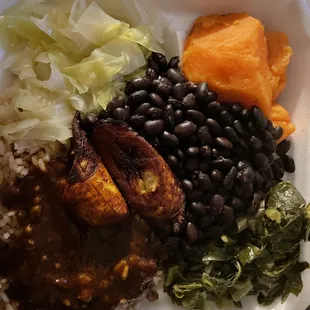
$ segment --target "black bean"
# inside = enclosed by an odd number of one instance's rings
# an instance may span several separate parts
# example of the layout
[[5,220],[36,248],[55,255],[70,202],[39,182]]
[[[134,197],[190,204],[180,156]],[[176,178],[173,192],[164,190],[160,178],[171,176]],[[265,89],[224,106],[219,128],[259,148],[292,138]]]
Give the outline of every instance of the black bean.
[[257,137],[253,136],[249,139],[248,143],[249,147],[251,150],[256,151],[260,150],[263,144],[261,140]]
[[204,195],[205,195],[203,191],[194,190],[193,192],[187,195],[187,199],[190,201],[197,201],[201,200]]
[[196,158],[188,158],[185,163],[185,169],[190,172],[193,172],[199,169],[199,160]]
[[204,127],[200,127],[198,131],[198,138],[201,144],[203,145],[212,143],[212,137],[207,126],[202,126]]
[[289,173],[291,173],[295,172],[295,164],[294,160],[291,156],[287,155],[285,155],[281,157],[282,163],[283,161],[284,169],[285,171]]
[[182,83],[176,83],[178,84],[174,85],[173,90],[174,97],[179,100],[182,100],[187,94],[187,92],[184,84]]
[[210,167],[210,163],[207,161],[201,161],[199,165],[200,172],[201,171],[205,173],[208,173]]
[[274,133],[273,136],[275,140],[279,140],[282,136],[284,132],[282,127],[279,126],[274,129]]
[[242,198],[244,198],[245,187],[241,185],[235,184],[233,189],[235,197],[236,196]]
[[151,121],[146,121],[144,124],[144,128],[147,134],[152,135],[156,135],[163,132],[164,128],[164,121],[162,120],[149,120]]
[[238,160],[237,166],[236,166],[239,171],[240,171],[246,168],[246,167],[250,167],[252,165],[246,160],[240,160],[239,162]]
[[239,119],[243,121],[243,122],[247,122],[249,119],[250,113],[248,109],[244,109],[240,112],[239,117]]
[[116,97],[111,101],[108,103],[107,108],[108,110],[113,111],[117,108],[120,108],[125,106],[125,101],[124,97],[120,96],[119,96],[117,97]]
[[259,207],[260,202],[261,198],[260,194],[258,193],[254,193],[253,198],[251,202],[251,204],[247,212],[248,212],[248,215],[252,215],[255,214]]
[[234,143],[239,141],[239,139],[237,135],[236,134],[236,133],[233,128],[228,126],[223,129],[223,135],[230,141]]
[[100,111],[98,115],[98,119],[106,119],[110,117],[110,114],[108,110],[104,110]]
[[182,123],[184,120],[184,115],[182,110],[176,110],[174,114],[175,123],[178,124]]
[[[157,94],[158,94],[162,97],[169,97],[170,93],[171,95],[172,90],[172,86],[165,82],[162,82],[162,81],[157,85],[155,86],[155,90]],[[154,79],[153,83],[155,81]]]
[[252,111],[256,124],[261,128],[266,128],[267,124],[267,119],[263,113],[259,108],[255,107],[253,107],[251,111]]
[[200,171],[199,171],[197,176],[198,184],[198,190],[205,191],[211,187],[212,185],[211,181],[208,175]]
[[274,154],[270,154],[272,155],[267,156],[269,163],[271,164],[275,161],[275,157]]
[[240,104],[233,104],[231,110],[232,114],[236,116],[240,116],[238,115],[242,112],[240,111],[243,111],[243,106]]
[[130,83],[131,86],[129,87],[133,90],[132,92],[140,90],[146,90],[148,89],[150,85],[152,80],[150,78],[144,77],[139,77],[132,79]]
[[195,110],[187,110],[185,114],[187,120],[194,122],[197,126],[202,126],[205,122],[205,118],[203,114],[199,111]]
[[202,217],[199,223],[200,227],[203,229],[207,228],[214,222],[215,218],[215,217],[210,215],[206,215]]
[[187,194],[192,192],[193,190],[193,185],[191,181],[187,179],[184,179],[182,182],[182,187],[185,193]]
[[230,113],[230,112],[223,110],[225,111],[222,111],[219,117],[221,125],[224,127],[225,126],[230,126],[232,125],[234,120],[231,114]]
[[215,145],[223,149],[230,150],[233,148],[233,144],[227,139],[223,137],[217,137],[214,141]]
[[152,107],[148,109],[146,113],[146,116],[151,119],[160,119],[163,113],[162,109],[154,107]]
[[207,109],[207,114],[212,117],[219,114],[223,111],[223,108],[221,104],[215,101],[213,101],[209,103],[209,106],[208,104],[206,111]]
[[262,177],[261,173],[260,173],[257,171],[255,171],[254,174],[255,174],[253,182],[256,188],[261,188],[264,181],[263,177]]
[[263,171],[267,170],[269,166],[269,162],[268,159],[265,154],[261,153],[255,153],[254,156],[253,160],[256,167],[259,171]]
[[218,97],[216,93],[214,92],[210,92],[212,91],[208,92],[208,98],[209,102],[216,101]]
[[174,85],[173,84],[168,78],[164,77],[160,77],[159,80],[160,78],[160,82],[164,83],[170,86],[171,88],[172,89]]
[[149,103],[144,103],[138,107],[135,111],[136,116],[137,115],[140,115],[145,116],[147,112],[151,107],[151,104]]
[[184,160],[185,156],[183,152],[182,152],[179,148],[176,152],[177,157],[181,160]]
[[158,64],[160,71],[165,72],[167,70],[168,64],[166,58],[163,54],[159,53],[157,53],[153,52],[152,55],[152,59]]
[[148,77],[152,80],[153,80],[158,78],[158,75],[154,69],[150,68],[149,67],[146,71],[146,76]]
[[275,131],[275,127],[274,129],[273,124],[271,120],[267,119],[267,123],[266,130],[268,131],[274,136]]
[[257,129],[255,124],[251,121],[247,123],[247,127],[250,131],[254,133],[256,130]]
[[159,108],[163,109],[165,106],[165,104],[163,100],[160,95],[159,95],[155,93],[150,93],[149,97],[150,101],[151,104],[156,107]]
[[230,227],[232,224],[234,220],[234,210],[230,207],[225,205],[221,214],[220,213],[220,217],[224,224]]
[[237,170],[236,167],[232,167],[228,173],[225,177],[223,183],[223,188],[226,190],[231,190],[233,188],[235,180],[237,174]]
[[210,238],[217,238],[221,236],[224,232],[224,228],[221,226],[215,225],[217,226],[213,225],[209,227],[206,233],[206,236]]
[[185,82],[186,79],[185,78],[181,73],[179,70],[172,68],[168,70],[166,74],[167,78],[174,84],[181,83]]
[[250,167],[245,167],[244,169],[237,173],[237,179],[241,182],[245,184],[247,184],[253,181],[255,175],[253,169]]
[[266,175],[268,179],[272,180],[274,177],[273,172],[271,167],[269,167],[265,172]]
[[198,84],[197,88],[195,92],[195,94],[196,98],[199,103],[204,103],[209,102],[209,98],[208,93],[209,95],[208,84],[204,82],[199,84]]
[[166,159],[166,161],[169,166],[174,168],[178,166],[178,161],[177,157],[173,155],[169,155]]
[[146,117],[144,116],[136,115],[134,115],[130,117],[129,122],[132,127],[136,129],[144,128],[143,127],[143,126],[146,121]]
[[174,108],[179,109],[183,108],[184,107],[181,102],[181,101],[178,100],[174,98],[170,97],[168,100],[168,104],[174,105],[173,106]]
[[197,127],[193,122],[189,121],[184,121],[176,126],[174,131],[176,136],[179,138],[186,138],[190,136],[196,131]]
[[220,195],[216,194],[212,196],[210,203],[211,211],[212,215],[217,215],[221,213],[224,207],[224,198]]
[[197,136],[195,135],[193,135],[189,137],[185,140],[184,141],[184,146],[187,147],[197,146],[199,141],[198,140]]
[[198,85],[190,81],[189,81],[185,83],[185,86],[187,93],[195,93],[196,90],[198,86],[196,86]]
[[148,61],[148,68],[149,68],[153,69],[157,74],[159,71],[159,66],[154,60],[150,58]]
[[271,141],[273,142],[267,142],[263,143],[262,151],[266,154],[264,155],[270,155],[274,153],[275,151],[276,153],[276,148],[277,146],[275,141]]
[[212,151],[212,156],[216,158],[219,157],[229,157],[231,156],[231,152],[227,150],[213,148]]
[[219,157],[211,162],[213,168],[223,171],[229,171],[233,166],[233,161],[230,159],[225,158],[223,157]]
[[171,147],[174,147],[178,145],[178,138],[174,135],[166,131],[164,131],[162,135],[161,134],[160,139],[163,145]]
[[163,113],[163,118],[166,130],[173,131],[175,126],[175,121],[173,105],[169,104],[165,107],[165,109]]
[[247,130],[239,120],[235,120],[233,124],[233,127],[238,135],[242,137],[246,137],[248,135],[248,131]]
[[191,109],[195,108],[196,104],[196,99],[194,94],[190,93],[186,95],[182,100],[182,104],[185,108],[190,109]]
[[210,176],[211,180],[215,182],[216,183],[220,183],[223,179],[223,175],[221,171],[214,169],[216,170],[212,170],[210,174]]
[[222,131],[221,127],[218,122],[213,119],[209,118],[206,120],[206,124],[209,129],[211,134],[215,137],[220,136]]
[[275,161],[272,166],[272,171],[275,179],[280,181],[283,178],[284,174],[284,168],[281,160],[281,165],[279,165],[277,161]]
[[199,147],[191,147],[187,149],[186,152],[188,155],[188,156],[193,157],[198,156],[200,152],[200,151]]
[[169,62],[168,65],[169,68],[172,68],[177,69],[179,66],[179,57],[177,56],[173,57],[172,57]]
[[200,202],[192,202],[189,207],[190,207],[190,210],[194,213],[198,215],[205,215],[209,209]]
[[125,108],[116,108],[113,112],[113,117],[117,120],[123,121],[125,122],[129,120],[130,116],[130,112]]
[[260,129],[260,134],[261,138],[265,141],[263,142],[273,142],[274,140],[274,139],[271,133],[268,131],[264,129]]
[[149,98],[149,95],[147,91],[145,90],[141,90],[133,93],[128,97],[127,104],[131,106],[132,105],[140,105],[146,102],[148,102]]
[[280,143],[278,144],[277,149],[277,153],[279,156],[283,156],[284,155],[289,151],[291,147],[291,144],[290,140],[286,139],[284,140]]
[[186,233],[188,242],[191,243],[193,243],[197,241],[198,239],[198,231],[194,223],[189,222],[187,226]]
[[237,197],[233,197],[231,201],[231,207],[234,209],[239,210],[243,208],[244,207],[244,203],[243,200]]
[[206,159],[210,158],[211,156],[211,149],[208,145],[204,145],[206,146],[201,147],[200,151],[203,158],[204,157]]
[[88,113],[86,116],[86,120],[85,118],[86,123],[91,124],[91,125],[96,123],[98,120],[98,118],[96,114],[94,113]]
[[243,197],[244,199],[248,199],[252,198],[253,194],[253,184],[251,183],[247,183],[249,184],[245,184],[244,188],[244,192]]

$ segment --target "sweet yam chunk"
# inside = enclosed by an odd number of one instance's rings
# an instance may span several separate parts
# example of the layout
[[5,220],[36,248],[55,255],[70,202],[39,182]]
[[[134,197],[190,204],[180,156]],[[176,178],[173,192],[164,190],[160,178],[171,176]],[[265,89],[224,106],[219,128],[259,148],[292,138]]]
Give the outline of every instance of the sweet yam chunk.
[[218,93],[220,102],[239,102],[248,107],[255,105],[260,107],[266,115],[271,112],[272,87],[270,81],[272,78],[269,70],[267,57],[268,55],[264,29],[260,21],[244,13],[222,15],[214,15],[198,18],[186,43],[183,58],[183,70],[186,78],[194,82],[208,82],[210,89]]
[[282,127],[284,132],[283,136],[279,139],[278,143],[285,139],[292,134],[295,130],[295,126],[291,121],[291,119],[288,112],[284,107],[279,104],[275,102],[272,106],[271,112],[268,116],[268,117],[273,123],[274,127],[278,126]]
[[291,59],[293,53],[292,49],[289,45],[288,38],[285,33],[273,31],[275,32],[268,32],[265,34],[268,48],[268,63],[271,75],[271,80],[273,95],[273,100],[276,100],[279,95],[284,89],[286,85],[286,71]]

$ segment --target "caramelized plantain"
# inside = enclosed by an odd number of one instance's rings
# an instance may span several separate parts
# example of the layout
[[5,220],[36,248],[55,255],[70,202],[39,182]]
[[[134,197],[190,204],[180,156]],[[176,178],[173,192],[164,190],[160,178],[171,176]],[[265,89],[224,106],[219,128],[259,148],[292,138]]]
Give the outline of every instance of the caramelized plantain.
[[117,187],[114,183],[105,167],[91,145],[88,143],[85,132],[80,127],[80,117],[78,112],[72,122],[73,140],[73,151],[74,159],[72,168],[70,172],[68,181],[65,187],[63,195],[63,200],[71,209],[76,216],[91,225],[96,226],[101,226],[119,221],[128,215],[128,210],[127,205]]
[[184,195],[178,183],[170,169],[163,159],[149,143],[124,123],[108,119],[97,123],[92,134],[92,142],[97,152],[106,166],[113,179],[120,189],[132,210],[148,220],[153,224],[160,227],[172,221],[179,222],[183,219],[184,207]]

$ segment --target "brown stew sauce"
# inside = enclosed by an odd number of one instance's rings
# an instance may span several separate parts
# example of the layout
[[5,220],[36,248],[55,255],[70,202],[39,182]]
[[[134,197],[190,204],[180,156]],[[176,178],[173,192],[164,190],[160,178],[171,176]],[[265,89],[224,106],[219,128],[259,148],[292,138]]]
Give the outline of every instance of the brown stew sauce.
[[9,296],[20,303],[22,309],[28,310],[69,309],[112,309],[121,303],[139,298],[142,294],[150,288],[151,280],[157,266],[155,256],[156,249],[159,244],[148,225],[143,220],[132,217],[121,222],[98,229],[91,228],[72,216],[62,203],[61,179],[67,175],[66,165],[57,161],[53,165],[53,173],[47,175],[35,170],[28,178],[17,181],[15,185],[1,190],[1,198],[3,205],[10,209],[18,210],[18,219],[23,228],[23,233],[8,246],[0,246],[0,273],[12,280]]

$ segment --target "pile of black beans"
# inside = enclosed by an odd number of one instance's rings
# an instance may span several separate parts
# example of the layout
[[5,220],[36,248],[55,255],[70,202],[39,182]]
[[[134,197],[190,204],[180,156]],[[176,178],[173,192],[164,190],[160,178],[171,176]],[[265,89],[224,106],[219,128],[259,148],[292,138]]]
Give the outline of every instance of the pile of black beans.
[[283,135],[282,127],[274,128],[272,122],[266,118],[260,109],[256,107],[248,109],[239,104],[218,103],[217,94],[209,90],[207,83],[196,84],[186,80],[180,71],[178,57],[174,57],[168,62],[162,54],[154,53],[148,62],[148,68],[145,76],[135,78],[126,85],[127,98],[117,97],[109,103],[107,109],[100,114],[101,119],[109,117],[126,122],[158,150],[179,179],[186,195],[186,227],[184,232],[189,243],[199,240],[216,238],[233,230],[238,216],[255,214],[261,200],[271,187],[281,181],[285,171],[292,173],[295,169],[294,159],[286,154],[290,148],[290,140],[285,140],[277,145],[276,141]]

